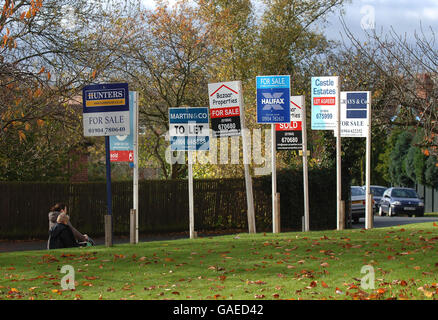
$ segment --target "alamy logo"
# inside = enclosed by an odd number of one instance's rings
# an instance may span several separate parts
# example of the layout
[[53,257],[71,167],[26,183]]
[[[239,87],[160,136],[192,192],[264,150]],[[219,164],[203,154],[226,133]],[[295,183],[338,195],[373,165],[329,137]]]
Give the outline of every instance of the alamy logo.
[[366,275],[361,279],[361,288],[365,290],[371,289],[375,289],[375,272],[373,266],[369,265],[366,265],[361,268],[361,273]]
[[75,271],[72,265],[63,265],[61,269],[61,273],[67,273],[61,280],[61,282],[60,282],[62,290],[75,290]]
[[279,99],[283,94],[283,92],[279,92],[271,94],[272,93],[266,92],[268,93],[262,93],[265,99],[261,98],[261,103],[264,105],[263,110],[272,110],[270,109],[277,110],[283,110],[285,109],[281,106],[285,104],[284,99],[284,98]]
[[72,6],[66,6],[61,9],[61,15],[60,24],[62,28],[71,31],[75,29],[77,20],[75,10]]
[[363,16],[360,22],[362,30],[371,30],[375,29],[376,22],[375,21],[376,17],[375,10],[374,6],[370,5],[365,5],[361,7],[360,12]]

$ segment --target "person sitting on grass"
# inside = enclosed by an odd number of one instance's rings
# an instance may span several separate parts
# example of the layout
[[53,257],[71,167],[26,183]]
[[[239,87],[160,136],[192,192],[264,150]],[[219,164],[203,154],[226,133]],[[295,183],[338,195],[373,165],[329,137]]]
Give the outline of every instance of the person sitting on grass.
[[[57,221],[57,216],[58,218],[59,214],[63,213],[67,214],[67,206],[63,203],[57,203],[52,208],[51,206],[50,211],[48,215],[49,223],[49,231],[55,226]],[[85,234],[80,233],[78,230],[73,227],[70,221],[69,220],[68,225],[71,229],[76,240],[76,241],[80,242],[84,242],[88,241],[88,236]]]
[[68,248],[73,247],[79,247],[79,245],[75,238],[71,229],[68,225],[69,220],[69,216],[64,213],[60,213],[57,218],[57,222],[51,229],[49,235],[49,240],[48,249]]

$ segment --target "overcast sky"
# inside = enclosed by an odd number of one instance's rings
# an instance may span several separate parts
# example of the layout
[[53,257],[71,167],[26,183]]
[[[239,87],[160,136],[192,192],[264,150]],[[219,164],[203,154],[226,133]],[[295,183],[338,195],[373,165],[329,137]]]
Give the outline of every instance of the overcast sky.
[[[365,31],[371,31],[367,28],[373,27],[379,32],[383,29],[386,33],[392,26],[398,34],[406,34],[412,37],[415,30],[419,31],[421,26],[428,36],[432,35],[431,28],[438,33],[438,0],[353,0],[344,6],[345,21],[349,29],[358,37],[364,39]],[[337,11],[329,16],[329,26],[325,30],[326,36],[331,39],[340,40],[343,29],[339,20],[340,12]],[[146,7],[151,8],[155,5],[153,0],[142,0]],[[252,0],[255,7],[260,6],[260,0]],[[170,1],[172,4],[175,0]]]
[[[420,31],[421,27],[428,36],[432,35],[431,27],[435,32],[438,31],[438,0],[353,0],[352,3],[345,5],[344,9],[345,20],[348,27],[356,36],[361,37],[365,34],[366,28],[370,27],[372,20],[367,17],[372,17],[374,12],[374,27],[378,32],[382,29],[387,32],[391,27],[399,34],[405,34],[412,37],[415,31]],[[343,29],[339,20],[340,13],[337,12],[329,17],[330,26],[329,31],[325,33],[329,38],[336,39],[340,39],[340,33]],[[361,23],[365,25],[365,29],[361,27]]]

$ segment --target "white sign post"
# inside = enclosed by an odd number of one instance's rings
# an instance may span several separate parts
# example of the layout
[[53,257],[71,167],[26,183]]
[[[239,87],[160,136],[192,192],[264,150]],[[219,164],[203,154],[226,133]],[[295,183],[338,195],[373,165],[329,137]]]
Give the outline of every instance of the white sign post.
[[291,101],[292,105],[295,105],[301,107],[302,132],[302,134],[303,168],[304,205],[304,231],[306,232],[310,231],[310,222],[309,205],[308,182],[308,166],[307,143],[307,124],[306,113],[305,96],[295,96],[291,97]]
[[129,162],[133,168],[133,199],[134,219],[133,224],[130,229],[131,231],[131,242],[137,244],[138,242],[138,170],[138,92],[134,91],[129,91],[130,117],[130,124],[131,130],[129,135],[117,136],[110,136],[110,154],[111,162]]
[[366,138],[366,198],[365,221],[365,229],[371,229],[373,225],[372,196],[370,190],[370,183],[371,177],[370,173],[371,159],[371,93],[368,91],[354,91],[350,92],[341,92],[341,137],[355,137]]
[[189,231],[190,239],[192,239],[196,238],[195,230],[194,225],[194,201],[193,180],[193,151],[188,151],[188,179],[189,185],[188,183],[189,189]]
[[279,221],[276,220],[279,216],[278,208],[277,203],[277,185],[276,162],[276,133],[275,124],[271,124],[271,152],[272,160],[271,158],[272,166],[272,202],[273,214],[272,219],[273,229],[273,233],[279,233],[280,231]]
[[276,132],[275,123],[290,123],[290,94],[291,88],[289,75],[276,75],[274,76],[257,76],[256,79],[257,113],[257,123],[261,123],[265,124],[270,123],[271,127],[272,179],[272,213],[273,233],[280,233],[280,215],[278,203],[276,165]]
[[217,137],[242,136],[243,157],[245,176],[248,224],[249,233],[256,233],[252,179],[250,173],[248,154],[248,144],[247,140],[244,113],[244,107],[241,81],[231,81],[233,82],[212,83],[208,85],[210,108],[210,119],[212,127],[213,135]]
[[372,206],[372,200],[373,198],[370,190],[371,180],[371,142],[372,110],[371,108],[372,104],[372,100],[370,92],[368,92],[367,109],[368,113],[367,114],[367,126],[366,151],[366,210],[365,229],[373,229],[373,220],[374,216]]
[[134,119],[133,123],[134,129],[133,127],[134,133],[134,156],[133,179],[133,207],[135,211],[135,243],[137,244],[139,240],[139,222],[138,215],[139,217],[138,198],[138,189],[139,163],[138,158],[139,160],[138,153],[138,120],[139,110],[138,106],[139,96],[137,90],[134,94]]
[[208,108],[169,108],[169,132],[172,151],[188,151],[188,176],[189,198],[189,226],[190,238],[192,239],[196,238],[196,233],[194,229],[194,211],[193,176],[193,152],[199,150],[208,151],[210,138],[209,133],[209,125]]
[[311,84],[311,93],[312,99],[311,103],[312,107],[312,130],[334,130],[336,138],[336,153],[337,189],[337,230],[341,230],[345,227],[341,221],[341,210],[343,210],[342,202],[341,159],[341,136],[340,131],[341,127],[340,110],[340,92],[339,85],[340,81],[338,76],[331,77],[312,77]]

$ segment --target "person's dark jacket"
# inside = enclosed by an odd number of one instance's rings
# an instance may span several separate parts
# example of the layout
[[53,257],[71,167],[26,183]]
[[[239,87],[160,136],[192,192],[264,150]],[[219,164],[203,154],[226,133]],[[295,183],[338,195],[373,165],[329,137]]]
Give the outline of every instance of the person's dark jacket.
[[78,247],[79,245],[76,240],[70,227],[67,225],[60,223],[58,223],[52,227],[50,231],[48,248],[51,249],[65,248],[74,247]]
[[[71,224],[69,220],[68,225],[71,229],[74,235],[74,236],[78,242],[83,242],[87,241],[86,237],[75,228],[71,225]],[[55,211],[53,212],[49,212],[48,216],[49,220],[49,230],[50,230],[56,225],[57,217],[59,216],[60,212]]]

